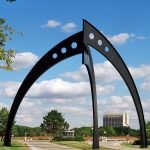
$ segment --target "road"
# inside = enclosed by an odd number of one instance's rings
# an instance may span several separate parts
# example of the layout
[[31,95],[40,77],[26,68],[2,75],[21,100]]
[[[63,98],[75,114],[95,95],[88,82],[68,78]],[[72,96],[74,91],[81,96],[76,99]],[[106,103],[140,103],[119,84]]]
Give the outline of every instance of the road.
[[[114,149],[115,150],[141,150],[141,148],[136,147],[138,148],[132,148],[123,146],[122,143],[124,142],[120,141],[109,141],[107,142],[100,142],[100,146],[101,146]],[[146,149],[142,148],[142,150],[150,150],[149,148]]]
[[[47,142],[31,141],[26,141],[25,143],[28,145],[31,150],[45,150],[43,149],[48,150],[80,150],[78,149],[70,148],[65,146],[59,145],[52,143]],[[100,142],[100,146],[104,147],[111,148],[114,150],[141,150],[141,148],[133,148],[125,147],[120,144],[123,142],[117,141],[110,141],[108,142]],[[92,144],[92,142],[87,142],[88,144]],[[149,147],[148,149],[144,149],[146,150],[150,150]],[[142,150],[144,150],[143,148]]]
[[[102,141],[104,142],[100,142],[100,146],[108,148],[115,150],[150,150],[148,147],[147,149],[141,148],[143,149],[139,148],[133,148],[127,147],[122,145],[123,141]],[[85,143],[92,144],[92,142],[90,142],[88,141],[88,142]]]
[[47,150],[78,150],[80,149],[75,149],[64,146],[51,143],[47,142],[32,141],[26,141],[25,143],[28,145],[31,150],[44,150],[42,149]]

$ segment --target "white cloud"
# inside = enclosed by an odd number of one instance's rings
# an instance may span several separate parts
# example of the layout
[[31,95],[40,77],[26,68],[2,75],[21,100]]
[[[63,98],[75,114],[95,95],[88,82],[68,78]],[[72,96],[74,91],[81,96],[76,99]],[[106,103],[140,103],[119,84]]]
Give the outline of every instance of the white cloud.
[[7,108],[9,107],[4,103],[0,103],[0,109],[4,107]]
[[[86,68],[81,65],[81,68],[74,72],[69,72],[65,73],[61,76],[75,80],[75,82],[66,81],[60,78],[49,80],[42,81],[34,84],[27,95],[25,99],[22,103],[19,111],[17,117],[17,123],[27,125],[38,126],[42,122],[42,118],[46,113],[52,109],[56,109],[64,114],[66,118],[70,121],[69,123],[73,126],[78,126],[82,125],[89,124],[90,119],[92,115],[91,102],[91,98],[89,81]],[[102,117],[103,113],[127,113],[130,115],[131,127],[135,127],[138,128],[137,122],[138,122],[134,104],[132,98],[129,96],[111,96],[108,98],[98,100],[99,111],[99,115],[100,123],[102,123]],[[110,93],[115,90],[115,86],[107,84],[116,81],[121,80],[121,78],[117,72],[111,64],[107,61],[94,65],[97,81],[97,91],[98,95],[106,94]],[[140,65],[136,67],[129,67],[131,73],[135,79],[146,78],[141,86],[141,88],[149,90],[150,88],[150,65]],[[20,82],[0,82],[0,96],[10,97],[14,97],[20,85]],[[149,108],[150,100],[142,100],[142,103],[146,120],[150,119],[149,118],[150,112]],[[73,118],[80,118],[79,122]],[[5,105],[2,103],[0,103],[0,107]],[[27,109],[29,111],[23,111]],[[83,120],[88,118],[89,120]]]
[[35,107],[35,102],[33,100],[32,102],[30,98],[27,102],[27,100],[22,101],[21,106],[22,109],[26,109],[30,107],[31,108]]
[[[120,78],[119,74],[111,64],[110,62],[106,61],[105,62],[97,64],[94,65],[95,75],[97,83],[97,84],[100,83],[108,83],[112,81],[119,80]],[[77,71],[71,72],[67,72],[61,75],[61,76],[66,78],[70,78],[77,81],[79,80],[80,81],[87,81],[89,80],[87,71],[86,67],[82,65],[80,69]]]
[[[51,79],[53,80],[41,81],[40,83],[36,83],[32,86],[27,95],[27,97],[38,98],[47,98],[54,99],[52,98],[61,99],[69,99],[73,97],[77,98],[86,96],[90,96],[91,91],[89,82],[71,82],[65,81],[61,79]],[[2,82],[0,89],[0,91],[1,95],[9,97],[14,97],[19,87],[20,83],[16,82]],[[113,91],[114,91],[115,87],[113,85],[109,85],[103,86],[97,85],[97,93],[102,95],[103,94],[107,94]]]
[[[122,79],[117,70],[113,67],[111,63],[107,61],[105,61],[105,62],[97,64],[94,65],[95,75],[97,83],[98,84],[105,83],[109,83],[115,81],[122,80]],[[88,76],[86,68],[82,65],[80,69],[77,71],[72,72],[68,72],[61,74],[61,77],[70,78],[76,81],[88,81]],[[149,64],[147,65],[142,65],[135,67],[129,67],[129,70],[134,79],[138,79],[149,76],[150,74],[150,66]]]
[[129,40],[145,40],[149,38],[150,37],[143,36],[139,36],[133,33],[120,33],[116,35],[106,35],[106,36],[111,43],[114,44],[123,44],[127,42]]
[[[143,100],[142,103],[143,108],[145,112],[146,113],[150,113],[150,108],[149,110],[150,106],[150,99],[148,100]],[[149,119],[149,118],[148,117],[148,119]]]
[[2,96],[9,97],[14,97],[16,93],[19,88],[20,84],[19,82],[13,82],[9,81],[11,82],[8,81],[6,82],[0,82],[0,93]]
[[20,69],[25,68],[31,67],[33,65],[38,61],[39,57],[36,55],[30,52],[25,52],[23,53],[17,53],[13,61],[13,68],[16,70]]
[[60,26],[61,24],[61,23],[55,20],[48,20],[47,24],[41,26],[41,28],[46,28],[46,27],[50,28],[54,28]]
[[68,23],[63,26],[62,26],[61,30],[62,28],[62,32],[71,32],[75,30],[77,26],[75,23],[71,22]]
[[111,96],[111,97],[106,99],[100,100],[98,102],[100,109],[101,109],[105,112],[108,113],[106,112],[111,112],[111,114],[113,110],[113,112],[117,112],[119,111],[123,113],[129,110],[133,110],[134,108],[134,104],[132,99],[131,96]]
[[143,82],[140,87],[142,87],[140,88],[146,91],[150,91],[150,74]]
[[111,43],[116,44],[121,44],[125,43],[128,39],[132,37],[132,35],[128,33],[119,33],[121,34],[111,36],[107,36],[108,39]]
[[[17,120],[17,124],[22,124],[36,126],[40,125],[42,121],[43,116],[44,116],[50,111],[55,109],[56,110],[62,113],[72,126],[79,126],[87,124],[90,124],[90,122],[92,118],[92,105],[91,101],[86,101],[86,105],[83,104],[79,105],[75,105],[75,103],[68,103],[66,99],[66,103],[62,103],[63,100],[57,101],[57,106],[52,104],[51,101],[47,102],[46,106],[41,99],[42,103],[38,105],[37,104],[36,100],[31,99],[29,98],[30,99],[25,99],[24,103],[23,101],[22,103],[16,118]],[[104,99],[102,99],[98,100],[99,124],[100,123],[99,125],[102,125],[102,118],[103,114],[108,113],[128,113],[130,118],[130,126],[135,128],[139,128],[138,123],[138,119],[133,100],[132,100],[131,96],[111,96],[111,97]],[[142,103],[146,120],[150,119],[149,118],[150,112],[149,108],[150,106],[150,100],[146,100],[148,101],[142,101]],[[75,120],[79,118],[81,119],[77,120]],[[28,111],[24,110],[28,109]]]
[[148,76],[150,76],[150,64],[146,65],[141,65],[137,67],[129,67],[129,69],[134,78],[136,79]]
[[55,109],[63,113],[64,114],[68,113],[66,114],[70,113],[69,114],[73,113],[77,114],[77,113],[81,114],[85,114],[84,109],[78,107],[72,106],[67,107],[69,106],[57,106],[55,107],[48,107],[47,110],[50,111]]

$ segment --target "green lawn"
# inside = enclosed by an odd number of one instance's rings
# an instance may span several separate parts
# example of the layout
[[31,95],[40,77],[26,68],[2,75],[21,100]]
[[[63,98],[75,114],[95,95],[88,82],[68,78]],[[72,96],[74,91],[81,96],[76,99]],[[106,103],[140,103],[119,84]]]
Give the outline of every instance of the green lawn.
[[[54,143],[67,146],[69,147],[76,148],[84,150],[91,150],[92,148],[92,146],[91,145],[84,142],[68,141],[55,141]],[[113,149],[103,148],[101,146],[100,150],[111,150]]]
[[29,150],[29,148],[23,143],[19,141],[12,141],[12,146],[10,147],[4,147],[2,142],[0,142],[0,150]]
[[[140,145],[133,145],[130,143],[122,143],[122,146],[130,148],[140,148]],[[150,149],[149,145],[148,148],[145,150],[150,150]]]

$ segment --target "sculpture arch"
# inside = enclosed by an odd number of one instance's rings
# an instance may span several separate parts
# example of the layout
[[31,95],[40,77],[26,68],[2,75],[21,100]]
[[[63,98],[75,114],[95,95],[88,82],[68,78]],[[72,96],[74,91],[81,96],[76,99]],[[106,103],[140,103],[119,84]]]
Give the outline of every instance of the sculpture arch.
[[[107,58],[120,74],[123,79],[125,82],[130,92],[134,102],[138,116],[140,128],[141,138],[141,142],[142,140],[141,146],[142,148],[147,147],[146,131],[143,111],[139,95],[137,89],[130,73],[126,65],[119,54],[118,53],[112,45],[106,38],[102,33],[101,33],[93,26],[85,20],[83,22],[83,31],[77,33],[61,42],[45,54],[35,65],[31,70],[24,80],[17,93],[13,102],[9,115],[6,128],[4,143],[5,146],[10,146],[11,144],[11,132],[14,120],[18,109],[25,95],[32,85],[43,73],[56,64],[67,58],[71,57],[75,55],[82,54],[82,62],[86,67],[88,71],[90,81],[92,97],[93,115],[93,149],[98,149],[99,147],[98,123],[97,105],[96,88],[94,71],[92,57],[88,46],[92,46],[94,48],[105,57]],[[76,45],[75,47],[71,44],[75,43]]]

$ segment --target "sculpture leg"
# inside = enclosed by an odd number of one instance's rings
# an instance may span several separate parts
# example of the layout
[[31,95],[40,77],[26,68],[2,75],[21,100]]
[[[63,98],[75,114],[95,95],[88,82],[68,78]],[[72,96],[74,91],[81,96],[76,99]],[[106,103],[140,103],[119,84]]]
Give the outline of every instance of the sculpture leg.
[[97,103],[96,89],[95,78],[93,63],[90,51],[88,47],[89,46],[86,46],[86,50],[83,53],[83,64],[85,64],[86,68],[87,68],[90,81],[91,90],[92,94],[92,99],[93,115],[93,147],[91,147],[95,150],[95,149],[99,149],[99,139],[98,124],[98,118]]
[[132,77],[125,63],[119,54],[113,46],[102,33],[99,32],[96,28],[86,21],[84,19],[84,42],[96,49],[96,50],[109,60],[119,73],[125,82],[130,92],[134,102],[138,116],[140,128],[140,132],[141,140],[142,141],[141,146],[142,148],[146,148],[147,146],[147,140],[145,122],[144,115],[141,102],[136,86]]

